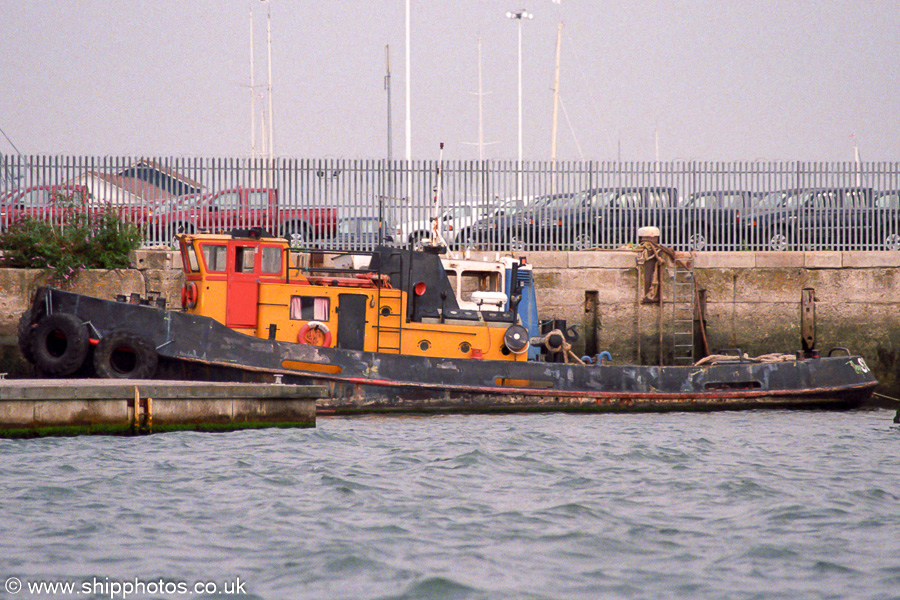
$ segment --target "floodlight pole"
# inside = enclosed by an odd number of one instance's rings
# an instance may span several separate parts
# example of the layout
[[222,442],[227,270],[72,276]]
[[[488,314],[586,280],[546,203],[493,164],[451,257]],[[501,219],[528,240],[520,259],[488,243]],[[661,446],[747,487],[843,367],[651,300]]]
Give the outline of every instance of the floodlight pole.
[[517,174],[517,195],[522,196],[522,172],[523,150],[523,103],[522,80],[522,19],[532,19],[534,15],[522,9],[517,12],[506,12],[508,18],[517,20],[518,24],[518,151]]

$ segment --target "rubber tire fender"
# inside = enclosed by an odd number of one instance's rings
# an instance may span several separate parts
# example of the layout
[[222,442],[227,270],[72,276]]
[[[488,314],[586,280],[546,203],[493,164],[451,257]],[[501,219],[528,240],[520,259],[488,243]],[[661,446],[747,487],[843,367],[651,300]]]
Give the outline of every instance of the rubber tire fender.
[[115,379],[150,379],[155,375],[158,364],[158,354],[154,346],[144,338],[139,335],[126,331],[113,331],[101,338],[94,350],[93,365],[96,373],[100,378]]
[[62,377],[74,374],[84,363],[89,351],[89,334],[87,328],[78,317],[69,313],[56,313],[42,318],[32,332],[31,349],[35,365],[43,372],[51,376]]
[[34,364],[34,355],[32,349],[34,334],[37,325],[33,321],[33,313],[29,307],[21,316],[17,325],[17,336],[18,346],[23,357],[30,363]]

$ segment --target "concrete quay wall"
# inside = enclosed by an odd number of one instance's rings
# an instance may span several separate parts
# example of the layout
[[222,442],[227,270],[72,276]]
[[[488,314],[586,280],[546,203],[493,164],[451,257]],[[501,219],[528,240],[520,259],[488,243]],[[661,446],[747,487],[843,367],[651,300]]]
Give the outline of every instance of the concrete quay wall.
[[74,379],[66,380],[34,379],[5,380],[0,386],[0,437],[23,437],[79,433],[120,433],[212,428],[220,430],[270,426],[314,426],[316,419],[316,400],[327,396],[325,387],[309,386],[206,382]]
[[[816,300],[817,347],[825,353],[833,347],[845,347],[865,357],[881,383],[878,392],[900,399],[900,252],[701,252],[677,254],[678,258],[692,260],[696,288],[705,294],[705,327],[710,353],[721,353],[737,347],[751,356],[778,352],[793,353],[800,349],[800,306],[802,289],[813,288]],[[529,252],[523,254],[534,267],[539,312],[542,318],[560,318],[577,327],[580,338],[573,346],[576,353],[610,351],[616,363],[636,362],[655,364],[672,361],[672,264],[667,264],[660,279],[662,304],[642,304],[643,276],[636,251],[595,251],[591,252]],[[137,251],[132,258],[133,269],[114,271],[81,272],[71,290],[112,300],[118,294],[163,295],[170,307],[179,307],[183,275],[177,254],[170,251]],[[27,307],[34,289],[47,282],[41,271],[0,269],[0,370],[18,377],[30,373],[18,354],[15,337],[17,318]],[[485,253],[484,257],[493,258],[497,253]]]

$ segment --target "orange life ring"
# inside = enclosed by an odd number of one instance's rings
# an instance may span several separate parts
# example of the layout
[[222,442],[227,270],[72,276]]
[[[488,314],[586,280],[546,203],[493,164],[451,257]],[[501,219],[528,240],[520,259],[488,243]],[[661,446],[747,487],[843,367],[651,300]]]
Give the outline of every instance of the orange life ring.
[[192,309],[196,307],[198,299],[198,288],[196,282],[190,281],[185,284],[182,289],[182,306],[186,309]]
[[298,343],[319,346],[330,347],[332,343],[332,335],[327,325],[319,321],[310,321],[302,326],[298,334]]

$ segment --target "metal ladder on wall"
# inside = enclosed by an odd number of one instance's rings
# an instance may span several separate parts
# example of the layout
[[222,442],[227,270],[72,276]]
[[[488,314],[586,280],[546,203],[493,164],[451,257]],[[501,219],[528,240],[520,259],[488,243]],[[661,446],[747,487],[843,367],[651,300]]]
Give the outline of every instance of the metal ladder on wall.
[[672,298],[673,314],[672,318],[673,336],[673,360],[676,365],[689,365],[694,363],[694,326],[695,304],[695,285],[693,273],[693,258],[675,258],[674,263],[674,269],[672,279]]
[[[384,287],[384,282],[379,281],[377,293],[376,332],[376,352],[385,352],[399,355],[402,351],[401,337],[402,327],[405,317],[402,313],[402,295],[401,290],[390,287]],[[384,278],[390,279],[382,265],[377,274],[379,279]],[[402,272],[403,264],[401,258],[399,268]]]
[[378,293],[376,348],[376,352],[385,352],[399,354],[401,350],[401,329],[403,318],[401,311],[402,298],[400,290],[383,288],[379,286]]

